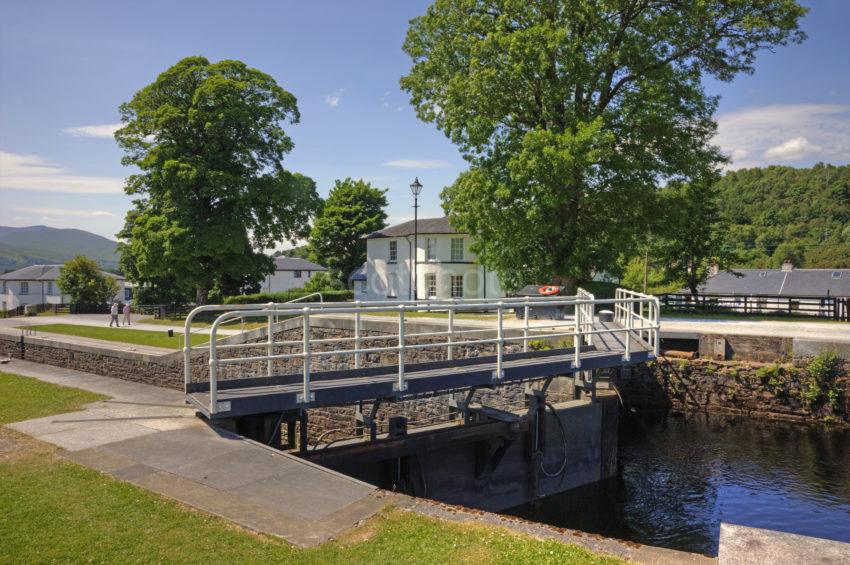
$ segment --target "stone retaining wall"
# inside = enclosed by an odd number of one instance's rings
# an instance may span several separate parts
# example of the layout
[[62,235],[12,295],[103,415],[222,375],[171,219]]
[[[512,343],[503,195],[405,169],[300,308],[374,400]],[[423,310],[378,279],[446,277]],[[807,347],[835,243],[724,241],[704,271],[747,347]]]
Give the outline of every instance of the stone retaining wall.
[[694,411],[739,414],[765,418],[850,425],[850,363],[838,359],[834,368],[826,372],[814,363],[817,358],[799,359],[791,363],[767,363],[724,361],[715,361],[706,359],[686,360],[662,358],[656,361],[635,366],[612,377],[627,407],[638,412],[663,410]]

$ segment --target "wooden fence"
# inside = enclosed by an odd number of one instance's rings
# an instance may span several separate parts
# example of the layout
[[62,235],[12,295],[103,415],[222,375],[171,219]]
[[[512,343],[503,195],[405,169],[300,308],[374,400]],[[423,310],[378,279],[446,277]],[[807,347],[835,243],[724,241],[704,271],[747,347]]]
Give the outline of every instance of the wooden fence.
[[658,295],[664,312],[693,313],[726,313],[742,315],[778,315],[825,318],[841,321],[850,321],[850,297],[814,296],[748,295],[722,294],[694,295],[684,293]]

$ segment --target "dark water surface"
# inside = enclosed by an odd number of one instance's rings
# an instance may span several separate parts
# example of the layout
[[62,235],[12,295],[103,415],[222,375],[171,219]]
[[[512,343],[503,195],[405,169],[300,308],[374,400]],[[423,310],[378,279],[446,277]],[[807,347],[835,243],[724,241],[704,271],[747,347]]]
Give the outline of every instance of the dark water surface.
[[716,555],[721,521],[850,542],[850,432],[739,417],[710,416],[701,414],[652,420],[629,418],[620,427],[620,470],[618,478],[544,499],[539,506],[519,506],[506,513],[545,523],[663,547]]

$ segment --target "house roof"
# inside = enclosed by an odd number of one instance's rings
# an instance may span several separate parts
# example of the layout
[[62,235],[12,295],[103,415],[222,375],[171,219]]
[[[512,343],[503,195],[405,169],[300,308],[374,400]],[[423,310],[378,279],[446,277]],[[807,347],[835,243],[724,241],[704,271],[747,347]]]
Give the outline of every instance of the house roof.
[[367,264],[365,261],[360,267],[352,272],[349,276],[350,281],[367,281]]
[[327,271],[327,268],[302,258],[294,257],[279,256],[275,258],[275,269],[278,271],[293,271],[297,270],[316,271]]
[[[459,233],[456,229],[451,226],[447,217],[443,216],[438,218],[424,218],[417,221],[412,220],[382,229],[371,233],[366,236],[367,239],[378,238],[403,237],[413,235],[415,230],[420,234],[454,234]],[[414,226],[415,222],[418,225]]]
[[[15,281],[54,281],[59,277],[60,269],[63,265],[32,265],[6,274],[0,275],[0,280]],[[123,276],[104,271],[100,271],[102,275],[109,276],[118,280],[126,280]]]
[[[785,271],[774,269],[737,269],[734,273],[725,272],[710,277],[700,288],[702,294],[719,294],[801,296],[827,296],[846,297],[850,296],[850,269],[796,269]],[[741,276],[734,275],[739,272]]]

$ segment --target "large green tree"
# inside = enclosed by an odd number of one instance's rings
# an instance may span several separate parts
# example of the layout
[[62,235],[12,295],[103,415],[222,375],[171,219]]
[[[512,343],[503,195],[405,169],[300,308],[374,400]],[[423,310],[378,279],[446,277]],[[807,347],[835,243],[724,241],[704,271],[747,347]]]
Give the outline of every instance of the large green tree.
[[315,261],[330,269],[332,276],[344,282],[350,273],[362,265],[366,258],[366,243],[363,236],[386,226],[386,190],[375,188],[368,182],[348,178],[342,181],[337,180],[311,230],[309,244],[310,257]]
[[187,57],[167,70],[120,107],[123,126],[114,136],[126,154],[122,161],[141,170],[127,179],[125,191],[136,198],[119,236],[126,241],[119,245],[123,270],[134,280],[145,283],[171,285],[182,292],[194,294],[197,302],[204,303],[211,288],[227,288],[246,280],[255,280],[273,271],[273,261],[261,251],[281,240],[293,240],[307,236],[310,220],[320,204],[312,179],[283,169],[283,157],[294,145],[282,126],[283,122],[298,123],[299,115],[295,97],[278,85],[272,77],[233,59],[212,63],[202,57]]
[[118,292],[119,287],[115,278],[103,273],[93,259],[81,255],[68,260],[60,269],[60,274],[56,281],[57,285],[63,294],[69,295],[71,304],[82,305],[94,305],[103,304],[113,299]]
[[797,22],[806,11],[793,0],[538,0],[437,0],[422,17],[412,19],[404,46],[414,65],[401,82],[422,120],[433,122],[458,146],[471,167],[442,192],[443,206],[456,228],[475,235],[480,261],[500,274],[507,287],[554,279],[569,283],[612,265],[653,209],[654,191],[660,180],[688,181],[708,177],[722,158],[710,143],[717,127],[712,118],[718,99],[706,94],[701,81],[707,77],[729,82],[737,73],[752,72],[757,51],[804,39]]
[[658,216],[664,220],[656,223],[657,237],[653,238],[652,257],[662,268],[667,283],[683,281],[692,294],[697,295],[699,286],[710,276],[713,268],[730,271],[739,259],[728,237],[728,226],[719,213],[718,202],[718,191],[714,183],[710,181],[685,184],[674,182],[660,191]]

